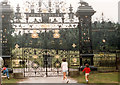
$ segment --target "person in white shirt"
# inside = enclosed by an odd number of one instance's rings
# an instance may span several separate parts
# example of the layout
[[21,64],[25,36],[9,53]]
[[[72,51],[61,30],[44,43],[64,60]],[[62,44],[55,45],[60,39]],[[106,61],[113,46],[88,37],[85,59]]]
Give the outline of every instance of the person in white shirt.
[[63,61],[61,65],[62,70],[63,74],[63,80],[67,79],[66,80],[68,84],[69,80],[68,80],[66,75],[68,71],[68,63],[66,62],[66,58],[63,58],[62,61]]

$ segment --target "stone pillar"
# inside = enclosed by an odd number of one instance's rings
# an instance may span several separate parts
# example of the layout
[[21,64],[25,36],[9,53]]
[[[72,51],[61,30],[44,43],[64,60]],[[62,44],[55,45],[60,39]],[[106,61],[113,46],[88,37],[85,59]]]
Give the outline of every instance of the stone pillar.
[[78,16],[79,21],[78,25],[79,31],[79,48],[80,56],[79,54],[80,60],[80,66],[81,66],[83,62],[82,61],[83,58],[89,58],[91,61],[91,65],[93,65],[93,58],[94,54],[93,56],[92,41],[92,31],[91,22],[91,18],[92,16],[95,12],[91,6],[88,6],[90,5],[86,2],[82,1],[80,3],[80,7],[79,5],[78,9],[76,13],[77,18]]

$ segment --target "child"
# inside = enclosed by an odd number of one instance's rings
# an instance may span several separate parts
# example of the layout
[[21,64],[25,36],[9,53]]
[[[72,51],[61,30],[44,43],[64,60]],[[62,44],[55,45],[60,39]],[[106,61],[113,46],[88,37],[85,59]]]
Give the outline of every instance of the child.
[[88,64],[86,64],[86,66],[83,70],[82,72],[86,71],[85,72],[85,77],[87,84],[88,82],[88,80],[90,79],[88,79],[90,71],[91,71]]
[[63,80],[67,79],[66,80],[68,84],[69,80],[68,80],[66,75],[68,71],[68,63],[66,62],[66,58],[63,58],[62,61],[63,61],[61,65],[62,70],[63,74]]
[[3,68],[1,71],[3,71],[3,75],[5,75],[5,72],[9,81],[9,71],[8,70],[4,65]]

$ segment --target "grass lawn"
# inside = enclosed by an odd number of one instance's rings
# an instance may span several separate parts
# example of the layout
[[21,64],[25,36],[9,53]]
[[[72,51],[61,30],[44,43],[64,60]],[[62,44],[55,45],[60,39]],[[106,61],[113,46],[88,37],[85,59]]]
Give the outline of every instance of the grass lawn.
[[[118,72],[112,72],[108,73],[91,73],[89,77],[89,83],[118,83]],[[85,78],[83,72],[81,75],[77,77],[73,77],[74,79],[78,81],[78,83],[86,83]]]

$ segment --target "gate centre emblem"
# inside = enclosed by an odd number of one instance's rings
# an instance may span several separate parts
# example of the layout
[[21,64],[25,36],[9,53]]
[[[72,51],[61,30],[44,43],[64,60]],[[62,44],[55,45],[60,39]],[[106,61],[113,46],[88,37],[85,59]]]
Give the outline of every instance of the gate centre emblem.
[[39,63],[37,61],[33,61],[32,64],[32,68],[37,69],[39,67]]

